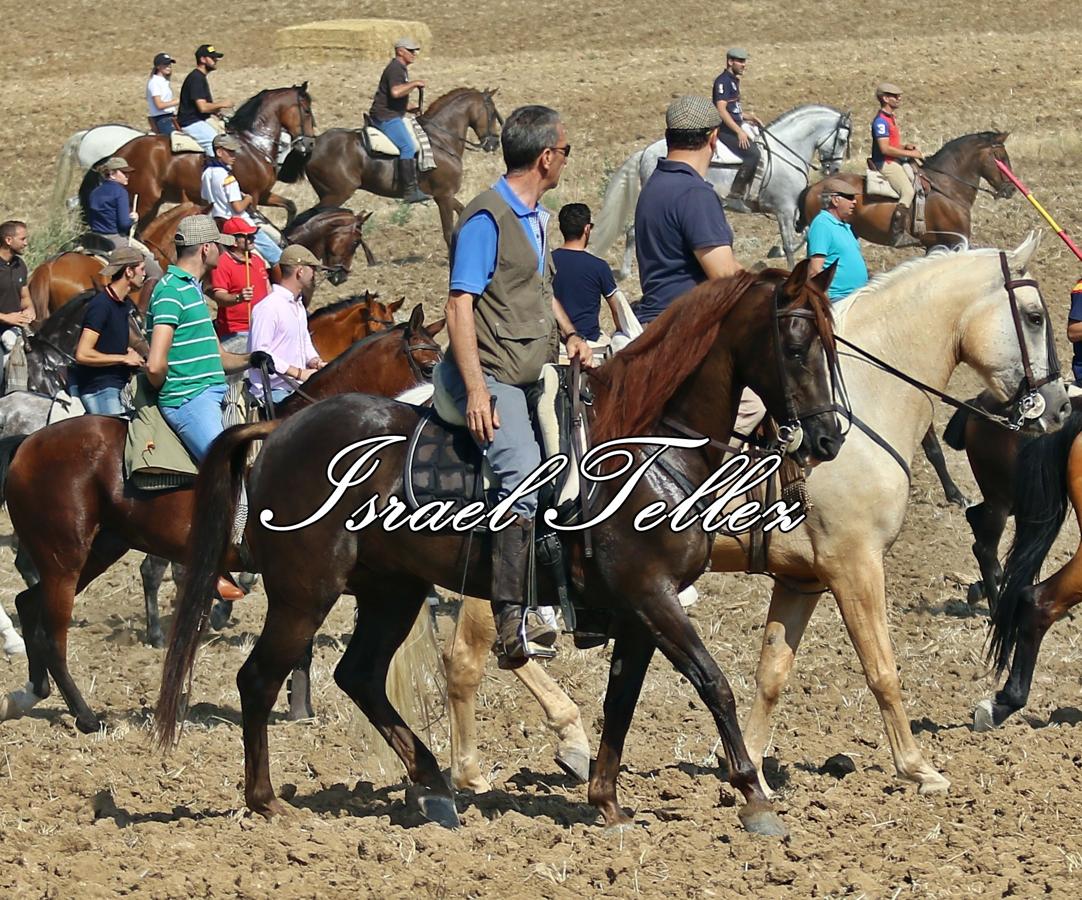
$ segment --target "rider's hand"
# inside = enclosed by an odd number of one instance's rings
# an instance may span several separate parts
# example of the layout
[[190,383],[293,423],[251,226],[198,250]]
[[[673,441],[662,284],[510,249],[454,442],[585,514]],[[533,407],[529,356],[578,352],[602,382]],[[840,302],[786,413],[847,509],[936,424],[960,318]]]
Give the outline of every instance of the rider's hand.
[[426,84],[425,80],[415,80],[415,86],[422,89],[425,88]]
[[269,374],[275,374],[276,372],[272,356],[265,351],[259,350],[250,353],[248,360],[248,367],[258,369],[264,366]]
[[750,139],[746,132],[742,129],[739,129],[737,133],[738,143],[740,149],[747,149],[750,144]]
[[139,214],[137,211],[133,211],[130,213],[130,217],[133,221],[137,221],[139,218]]
[[125,354],[124,361],[124,365],[135,368],[141,368],[145,363],[144,358],[133,348],[128,348]]
[[302,383],[306,382],[314,373],[316,371],[312,368],[304,368],[299,370],[299,375],[297,380]]
[[466,417],[467,426],[475,440],[482,444],[490,443],[494,439],[495,429],[499,428],[499,417],[495,410],[490,393],[485,386],[475,391],[471,391],[467,396]]
[[569,361],[574,360],[577,356],[583,368],[591,368],[595,365],[594,360],[593,349],[585,339],[578,335],[572,335],[566,343],[566,348]]
[[35,319],[34,313],[29,310],[25,310],[21,309],[16,315],[16,324],[25,327],[31,325]]

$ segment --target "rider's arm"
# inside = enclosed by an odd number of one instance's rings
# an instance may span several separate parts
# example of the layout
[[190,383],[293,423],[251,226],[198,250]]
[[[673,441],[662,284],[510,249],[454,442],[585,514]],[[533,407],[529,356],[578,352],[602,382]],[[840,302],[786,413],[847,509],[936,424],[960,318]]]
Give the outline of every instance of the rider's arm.
[[1082,342],[1082,321],[1070,320],[1069,319],[1067,329],[1067,337],[1070,342],[1075,343]]
[[209,101],[202,98],[198,98],[194,101],[196,107],[200,113],[207,114],[212,114],[222,110],[231,108],[233,103],[225,101]]
[[137,364],[138,352],[132,349],[127,350],[124,354],[104,353],[97,350],[96,345],[100,336],[99,332],[88,327],[84,327],[80,334],[74,355],[75,361],[81,365],[90,366],[108,366],[122,364]]
[[413,90],[419,88],[424,87],[424,81],[416,80],[403,83],[403,84],[393,86],[388,90],[392,98],[399,99],[407,95]]
[[903,147],[890,146],[888,137],[877,137],[877,144],[880,151],[886,158],[901,159],[913,159],[922,158],[923,154],[918,150],[908,150]]
[[133,224],[129,206],[129,196],[127,192],[123,187],[118,185],[121,189],[113,191],[113,203],[117,228],[117,234],[123,235],[127,235]]
[[152,333],[146,371],[148,379],[154,388],[160,389],[164,383],[168,367],[168,354],[174,340],[175,328],[174,324],[155,324]]
[[724,245],[712,247],[696,248],[694,253],[704,272],[710,279],[732,275],[742,271],[740,264],[736,261],[731,246]]
[[735,120],[728,110],[725,99],[717,100],[716,105],[724,126],[738,136],[745,133],[739,124]]
[[809,264],[807,272],[807,278],[810,278],[818,274],[823,270],[826,257],[823,255],[817,254],[809,257]]
[[156,109],[162,112],[169,110],[175,110],[177,106],[177,100],[173,99],[167,100],[158,95],[152,95],[151,99]]
[[680,229],[686,245],[691,247],[707,278],[717,278],[734,274],[742,270],[732,251],[733,234],[724,214],[718,195],[712,190],[688,191],[680,211]]

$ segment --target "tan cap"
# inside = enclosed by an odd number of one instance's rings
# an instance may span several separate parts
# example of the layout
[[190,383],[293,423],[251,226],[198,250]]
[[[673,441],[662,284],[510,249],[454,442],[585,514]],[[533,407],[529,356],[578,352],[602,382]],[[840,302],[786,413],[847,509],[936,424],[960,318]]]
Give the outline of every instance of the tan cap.
[[119,171],[124,171],[129,172],[134,170],[132,168],[123,157],[117,156],[112,156],[99,166],[99,170],[104,173]]
[[231,235],[221,235],[213,218],[207,215],[202,215],[187,216],[179,223],[175,238],[175,242],[178,247],[189,247],[209,243],[218,243],[224,246],[235,246],[235,240]]
[[876,96],[880,97],[886,94],[901,96],[902,92],[901,88],[892,83],[886,82],[882,82],[876,88]]
[[411,37],[402,37],[395,42],[394,47],[396,49],[406,49],[414,52],[421,49],[421,45],[418,41]]
[[215,136],[212,141],[212,147],[216,149],[220,148],[235,152],[239,151],[242,146],[240,141],[236,136],[227,133],[223,133]]
[[708,98],[699,96],[682,96],[671,102],[666,111],[666,128],[674,130],[697,131],[702,131],[714,128],[721,124],[721,118],[716,107]]
[[290,244],[284,250],[278,263],[283,266],[298,266],[305,265],[317,268],[325,268],[309,249],[299,244]]
[[831,177],[821,182],[820,187],[820,196],[824,198],[830,195],[843,195],[852,198],[854,198],[862,193],[860,186],[843,178],[837,177]]
[[109,254],[105,267],[101,271],[101,276],[109,279],[122,269],[131,266],[136,266],[144,262],[144,257],[142,253],[133,247],[120,247]]

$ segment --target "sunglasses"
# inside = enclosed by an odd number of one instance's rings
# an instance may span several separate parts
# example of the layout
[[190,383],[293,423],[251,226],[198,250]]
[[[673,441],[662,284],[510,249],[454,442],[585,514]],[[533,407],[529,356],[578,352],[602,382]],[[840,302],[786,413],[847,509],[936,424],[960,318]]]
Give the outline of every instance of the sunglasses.
[[572,145],[568,144],[562,147],[547,147],[547,149],[564,154],[565,159],[570,157],[571,153],[571,146]]

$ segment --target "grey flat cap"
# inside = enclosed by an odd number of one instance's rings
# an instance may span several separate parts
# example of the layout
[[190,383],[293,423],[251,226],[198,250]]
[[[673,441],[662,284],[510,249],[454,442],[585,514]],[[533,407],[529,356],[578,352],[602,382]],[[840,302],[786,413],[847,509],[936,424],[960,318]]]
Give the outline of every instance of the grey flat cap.
[[702,131],[714,128],[721,124],[721,118],[715,106],[708,98],[699,96],[682,96],[671,102],[666,111],[666,128],[675,130]]
[[396,40],[394,47],[396,49],[402,48],[415,52],[421,48],[420,42],[411,37],[404,37]]
[[175,238],[175,242],[178,247],[189,247],[207,243],[218,243],[224,246],[235,246],[235,239],[230,235],[222,235],[219,231],[214,219],[208,215],[194,215],[182,219],[178,226]]
[[726,52],[726,57],[729,59],[734,59],[743,61],[748,59],[748,53],[744,48],[738,47],[731,47]]

